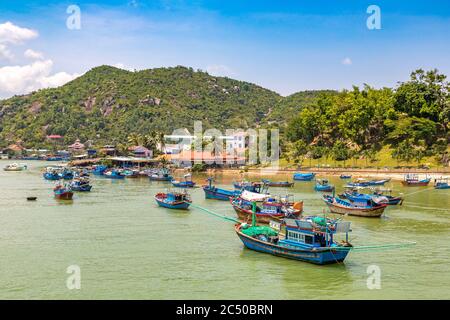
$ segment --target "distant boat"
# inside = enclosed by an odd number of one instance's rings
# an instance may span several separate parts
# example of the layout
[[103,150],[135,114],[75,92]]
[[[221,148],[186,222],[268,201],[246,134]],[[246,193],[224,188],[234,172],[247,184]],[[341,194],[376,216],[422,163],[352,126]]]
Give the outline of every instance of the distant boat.
[[364,217],[380,217],[383,213],[387,206],[387,204],[377,204],[371,199],[363,200],[365,201],[352,202],[349,200],[345,200],[338,197],[334,197],[329,195],[323,195],[323,199],[326,204],[329,208],[332,213]]
[[114,179],[124,179],[125,177],[120,171],[116,170],[108,170],[110,171],[105,171],[103,175],[105,178]]
[[59,184],[53,189],[55,198],[62,200],[72,200],[73,194],[72,189],[71,191],[70,187],[64,186]]
[[138,170],[124,169],[126,170],[123,170],[122,174],[127,178],[136,178],[140,177],[139,172]]
[[108,168],[107,166],[103,165],[95,165],[93,168],[92,173],[95,175],[100,176],[104,174],[104,173]]
[[3,170],[6,171],[14,172],[23,171],[27,169],[27,165],[23,163],[20,164],[16,163],[12,163],[14,164],[9,164],[5,166]]
[[315,175],[315,173],[294,173],[293,178],[294,180],[301,181],[312,181],[314,179]]
[[192,202],[190,196],[186,193],[173,192],[170,192],[166,193],[159,193],[155,195],[155,199],[157,203],[160,207],[163,207],[171,209],[188,209],[188,208]]
[[218,200],[229,201],[231,198],[239,196],[241,193],[241,191],[235,190],[229,190],[218,188],[212,185],[213,179],[214,178],[207,178],[208,184],[201,187],[203,188],[205,194],[205,198],[208,199],[214,199]]
[[440,178],[435,180],[434,188],[437,189],[450,189],[449,180],[448,178]]
[[342,174],[340,175],[340,179],[351,179],[352,177],[352,175],[348,175]]
[[269,223],[272,219],[297,218],[303,210],[303,202],[297,202],[293,203],[286,200],[281,200],[270,198],[264,201],[261,205],[257,205],[255,201],[249,201],[240,197],[232,199],[231,203],[240,220],[246,221],[252,217],[253,206],[255,206],[257,223]]
[[60,173],[60,169],[59,168],[55,168],[49,167],[47,169],[46,167],[46,172],[43,173],[43,175],[44,179],[53,181],[62,179],[62,177]]
[[334,190],[334,186],[330,184],[329,184],[328,180],[324,179],[319,179],[316,181],[315,188],[314,186],[315,191],[326,192],[331,192]]
[[65,169],[60,173],[62,179],[66,180],[70,180],[74,178],[74,174],[71,170]]
[[92,185],[90,185],[89,180],[85,179],[75,179],[70,183],[70,187],[72,191],[85,192],[90,192],[92,188]]
[[404,179],[401,183],[405,186],[426,186],[430,183],[431,179],[431,178],[428,177],[424,179],[419,179],[419,176],[416,174],[409,174],[405,175]]
[[380,204],[384,203],[390,205],[395,205],[402,204],[403,198],[399,196],[393,196],[390,194],[384,194],[387,192],[391,192],[390,190],[380,191],[382,190],[377,190],[370,194],[359,193],[356,191],[347,191],[338,197],[350,200],[354,202],[362,202],[367,201],[371,199],[376,203],[380,203]]
[[148,176],[151,181],[172,181],[173,179],[173,178],[170,174],[169,170],[165,169],[162,169],[155,172],[149,174]]
[[292,187],[294,184],[294,182],[284,181],[273,181],[265,179],[263,179],[262,182],[264,184],[271,187]]
[[371,180],[367,181],[368,186],[379,186],[383,185],[391,180],[390,178],[386,179],[376,180]]
[[235,189],[243,191],[244,190],[249,191],[255,193],[259,193],[264,194],[268,193],[268,188],[270,187],[266,184],[259,182],[255,182],[244,181],[240,182],[233,182],[233,185]]
[[50,156],[46,158],[46,161],[63,161],[64,159],[63,157],[55,156]]
[[[350,222],[338,221],[316,216],[304,217],[297,219],[285,219],[281,222],[274,222],[269,226],[256,226],[256,212],[253,212],[251,226],[246,223],[240,224],[236,224],[235,231],[240,239],[247,248],[256,251],[282,257],[311,263],[321,265],[343,262],[346,257],[352,248],[352,246],[348,241],[348,232],[350,232]],[[345,233],[345,241],[340,242],[334,241],[334,235],[338,233]],[[285,237],[280,233],[281,225],[285,225]]]
[[182,181],[172,180],[171,182],[174,187],[183,188],[192,188],[197,184],[190,179],[192,177],[188,174],[184,176],[185,180],[186,181]]

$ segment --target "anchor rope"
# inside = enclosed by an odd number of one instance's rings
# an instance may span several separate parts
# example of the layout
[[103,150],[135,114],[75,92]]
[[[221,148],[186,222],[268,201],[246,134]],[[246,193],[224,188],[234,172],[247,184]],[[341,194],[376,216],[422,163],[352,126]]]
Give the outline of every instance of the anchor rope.
[[203,211],[209,214],[222,219],[236,223],[240,223],[240,221],[234,218],[219,214],[212,211],[203,207],[196,205],[191,203],[191,206],[198,209]]

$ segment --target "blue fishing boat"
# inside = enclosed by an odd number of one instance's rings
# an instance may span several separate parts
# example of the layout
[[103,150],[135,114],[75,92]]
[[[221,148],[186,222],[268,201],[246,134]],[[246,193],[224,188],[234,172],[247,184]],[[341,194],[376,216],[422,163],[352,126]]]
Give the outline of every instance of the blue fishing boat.
[[315,175],[315,173],[294,173],[293,178],[294,180],[301,181],[312,181],[314,179]]
[[173,178],[170,174],[169,170],[164,168],[160,170],[159,170],[148,175],[149,179],[152,181],[168,181],[168,182],[173,180]]
[[66,180],[70,180],[74,178],[74,174],[71,170],[65,169],[60,173],[62,179]]
[[188,209],[188,208],[192,202],[190,197],[189,194],[185,193],[175,192],[170,192],[166,193],[159,193],[155,195],[155,199],[158,205],[161,207],[172,209]]
[[212,178],[207,178],[208,184],[209,185],[205,185],[202,187],[205,193],[205,198],[208,199],[213,199],[227,201],[234,197],[240,196],[241,192],[241,191],[236,190],[232,190],[232,191],[224,189],[218,188],[212,185],[212,183],[214,179]]
[[315,191],[326,192],[331,192],[334,190],[334,186],[330,184],[329,184],[328,180],[324,179],[319,179],[316,181],[315,188],[314,186]]
[[265,184],[260,182],[255,182],[244,181],[240,182],[233,182],[233,185],[236,190],[240,190],[241,191],[246,190],[250,192],[263,194],[267,194],[269,186]]
[[96,165],[95,167],[94,165],[92,172],[93,174],[98,176],[102,176],[104,173],[108,168],[107,166],[103,165]]
[[125,177],[120,171],[116,170],[108,170],[110,171],[105,171],[103,175],[105,178],[114,179],[124,179]]
[[390,179],[373,180],[371,180],[367,181],[367,185],[370,186],[381,186],[390,181],[392,179],[388,178]]
[[340,177],[340,179],[344,179],[343,180],[347,179],[351,179],[352,177],[352,175],[341,174]]
[[360,199],[357,201],[353,201],[346,199],[341,199],[341,198],[328,195],[323,195],[323,199],[325,203],[329,208],[331,212],[344,215],[348,215],[364,217],[380,217],[383,213],[388,204],[385,203],[377,203],[370,197],[366,199]]
[[70,186],[71,190],[79,192],[90,192],[92,188],[92,187],[90,184],[88,179],[82,178],[80,179],[74,179],[70,184]]
[[[317,216],[310,216],[297,219],[285,219],[281,222],[271,222],[270,226],[257,226],[255,210],[253,210],[252,221],[251,226],[245,223],[241,224],[236,224],[235,231],[246,248],[256,251],[282,257],[311,263],[320,265],[336,263],[344,261],[352,247],[348,240],[348,233],[351,232],[350,227],[350,222],[339,221]],[[337,233],[345,233],[345,241],[337,242],[334,238]],[[284,225],[286,230],[284,238],[280,233],[281,225]]]
[[43,174],[44,179],[54,181],[62,179],[60,168],[52,167],[47,167],[45,172]]
[[270,187],[292,187],[294,184],[294,182],[284,181],[273,181],[265,179],[262,179],[262,183]]
[[50,156],[46,158],[46,161],[63,161],[64,159],[62,157],[54,156]]
[[174,187],[183,188],[191,188],[195,187],[196,183],[191,180],[191,176],[190,174],[186,174],[184,177],[185,181],[181,181],[173,180],[171,182]]
[[438,179],[435,179],[434,189],[450,189],[450,186],[448,180],[450,179],[446,178],[442,178]]
[[372,194],[368,194],[360,193],[356,191],[346,191],[342,194],[338,196],[341,198],[350,200],[354,202],[363,202],[367,201],[372,200],[376,203],[392,205],[396,205],[400,204],[401,205],[403,201],[403,198],[399,196],[393,196],[385,193],[391,191],[384,191],[376,190]]

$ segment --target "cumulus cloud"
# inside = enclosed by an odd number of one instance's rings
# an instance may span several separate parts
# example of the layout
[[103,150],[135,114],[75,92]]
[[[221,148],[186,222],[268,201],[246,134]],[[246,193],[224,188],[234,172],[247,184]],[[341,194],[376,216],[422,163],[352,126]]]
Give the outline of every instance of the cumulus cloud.
[[349,57],[345,57],[347,58],[345,58],[340,62],[344,65],[352,65],[352,61]]
[[[60,72],[52,74],[53,62],[51,59],[45,59],[43,53],[28,48],[24,53],[24,57],[33,60],[30,64],[20,65],[13,65],[0,67],[0,97],[3,98],[18,94],[25,94],[39,89],[60,86],[70,81],[79,76],[78,74],[71,74],[64,72]],[[9,22],[0,24],[0,59],[12,60],[14,57],[8,46],[13,46],[25,43],[27,41],[38,37],[38,32],[30,29],[17,26]]]
[[0,24],[0,43],[4,43],[19,44],[32,39],[38,37],[38,32],[34,30],[17,26],[12,23],[10,21]]
[[24,52],[24,56],[29,59],[36,60],[40,60],[44,58],[43,54],[42,53],[31,49],[28,49]]

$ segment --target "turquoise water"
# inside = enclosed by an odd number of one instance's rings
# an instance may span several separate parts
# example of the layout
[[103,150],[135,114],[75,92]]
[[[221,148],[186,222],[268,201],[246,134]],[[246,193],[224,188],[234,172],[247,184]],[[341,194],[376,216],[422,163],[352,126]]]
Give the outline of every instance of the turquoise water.
[[[389,207],[382,219],[346,217],[352,224],[351,242],[355,245],[363,245],[409,241],[417,242],[416,247],[387,251],[351,252],[343,264],[317,266],[254,252],[244,248],[233,229],[233,224],[207,214],[196,208],[180,212],[157,207],[153,195],[169,186],[161,182],[151,182],[144,178],[118,181],[92,177],[93,189],[91,193],[75,194],[73,202],[59,202],[53,198],[52,183],[42,179],[42,168],[50,163],[28,161],[30,168],[24,172],[0,172],[0,298],[5,299],[288,299],[386,299],[399,298],[450,299],[450,238],[450,190],[435,190],[431,188],[403,188],[398,181],[389,184],[391,188],[406,195],[404,206]],[[313,191],[313,182],[298,182],[293,189],[271,188],[273,194],[293,193],[297,200],[304,200],[306,213],[320,213],[327,210],[318,193]],[[194,203],[218,213],[234,217],[234,211],[227,202],[204,199],[203,191],[199,188],[191,191]],[[81,290],[69,290],[66,285],[66,268],[71,265],[79,265],[81,272]],[[366,272],[369,265],[378,265],[381,271],[381,289],[368,289],[366,283],[368,276]],[[216,176],[218,185],[231,189],[232,177]],[[329,178],[341,191],[343,182],[336,178]],[[26,202],[26,196],[38,196],[37,202]],[[202,184],[206,176],[194,176],[195,181]],[[0,161],[1,168],[12,161]],[[288,176],[276,176],[281,181]]]

